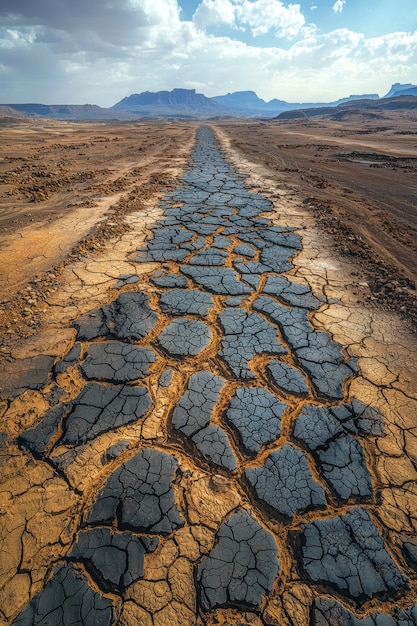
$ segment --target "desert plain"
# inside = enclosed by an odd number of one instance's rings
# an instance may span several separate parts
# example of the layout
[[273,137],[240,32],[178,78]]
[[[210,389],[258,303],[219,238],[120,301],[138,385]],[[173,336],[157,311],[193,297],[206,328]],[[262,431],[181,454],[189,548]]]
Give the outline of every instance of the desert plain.
[[0,624],[236,625],[417,625],[417,242],[417,117],[412,110],[279,120],[141,120],[137,122],[83,123],[5,118],[1,120],[0,173],[0,456]]

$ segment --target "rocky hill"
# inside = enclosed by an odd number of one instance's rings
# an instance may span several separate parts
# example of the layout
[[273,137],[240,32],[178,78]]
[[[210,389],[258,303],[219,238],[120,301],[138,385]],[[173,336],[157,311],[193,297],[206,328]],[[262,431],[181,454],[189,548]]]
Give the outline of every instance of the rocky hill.
[[35,117],[65,120],[100,120],[123,119],[130,117],[123,113],[116,115],[112,109],[103,108],[96,105],[87,104],[83,105],[49,105],[34,103],[27,103],[23,104],[10,104],[2,106],[0,108],[4,109],[8,109],[9,113],[4,114],[12,116],[18,115],[28,117]]
[[406,84],[394,83],[388,93],[383,98],[390,98],[400,96],[407,96],[405,95],[417,96],[417,86],[410,83]]
[[180,116],[211,116],[224,115],[228,113],[227,109],[212,98],[208,98],[202,94],[198,94],[194,89],[175,89],[171,91],[147,92],[131,95],[124,98],[113,106],[112,110],[119,111],[123,111],[139,115]]
[[242,91],[227,94],[223,96],[215,96],[212,99],[237,113],[249,115],[253,115],[257,114],[261,116],[270,117],[274,116],[282,112],[302,108],[313,108],[323,106],[328,106],[333,107],[339,104],[353,100],[366,99],[379,99],[378,94],[351,95],[345,98],[329,103],[289,103],[283,100],[273,99],[267,102],[256,95],[255,91]]
[[335,107],[327,106],[308,108],[301,108],[281,113],[275,119],[281,120],[303,118],[307,118],[319,116],[329,116],[335,119],[342,119],[348,115],[368,113],[370,115],[376,116],[386,111],[412,110],[417,109],[417,96],[402,95],[390,98],[385,97],[379,100],[363,99],[341,103]]
[[228,116],[274,118],[280,115],[289,117],[323,115],[328,108],[330,114],[335,108],[352,105],[357,108],[382,107],[413,108],[413,101],[391,102],[394,98],[417,97],[417,85],[394,83],[386,96],[379,98],[378,94],[353,95],[328,103],[291,103],[275,98],[267,102],[261,98],[253,91],[239,91],[209,98],[202,94],[196,93],[195,89],[175,89],[171,91],[145,92],[138,93],[125,97],[110,108],[103,108],[92,104],[78,105],[11,104],[0,105],[3,109],[8,106],[8,112],[2,115],[11,117],[16,115],[67,120],[130,120],[143,117],[184,118],[211,118]]

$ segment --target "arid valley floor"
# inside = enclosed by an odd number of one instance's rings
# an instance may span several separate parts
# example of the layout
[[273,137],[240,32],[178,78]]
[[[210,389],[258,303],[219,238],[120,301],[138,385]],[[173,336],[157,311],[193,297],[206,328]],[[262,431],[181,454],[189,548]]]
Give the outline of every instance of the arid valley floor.
[[379,117],[352,113],[340,119],[161,121],[89,123],[1,119],[0,178],[0,624],[195,626],[230,625],[409,626],[417,624],[417,125],[415,112],[385,112]]

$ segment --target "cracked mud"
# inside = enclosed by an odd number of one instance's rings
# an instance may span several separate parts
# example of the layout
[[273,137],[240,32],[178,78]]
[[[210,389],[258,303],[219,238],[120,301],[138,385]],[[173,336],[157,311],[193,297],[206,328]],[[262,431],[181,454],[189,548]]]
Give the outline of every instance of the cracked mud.
[[[249,189],[244,177],[226,157],[211,129],[201,127],[188,165],[175,188],[162,198],[160,212],[132,219],[133,230],[119,240],[122,260],[110,262],[87,257],[69,270],[84,299],[75,307],[76,292],[57,296],[56,304],[64,316],[62,327],[67,333],[58,353],[33,356],[23,382],[1,404],[2,484],[0,555],[0,620],[2,624],[97,625],[194,626],[229,625],[409,626],[417,624],[417,491],[416,396],[411,373],[395,372],[394,339],[365,328],[360,311],[336,297],[338,280],[316,250],[317,262],[314,266],[314,238],[301,239],[300,215],[279,220],[271,200]],[[367,356],[388,343],[392,352],[385,364]]]

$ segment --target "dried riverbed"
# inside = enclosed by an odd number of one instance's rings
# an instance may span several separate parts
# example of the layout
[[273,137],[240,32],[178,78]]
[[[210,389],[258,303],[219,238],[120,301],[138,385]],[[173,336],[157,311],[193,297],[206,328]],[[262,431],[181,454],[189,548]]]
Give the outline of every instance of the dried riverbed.
[[293,190],[275,183],[230,148],[226,132],[217,130],[224,153],[210,130],[201,128],[189,163],[176,186],[157,203],[155,197],[124,217],[125,228],[98,249],[82,249],[60,269],[55,291],[50,291],[41,329],[24,343],[10,341],[3,371],[2,460],[1,610],[4,624],[61,623],[143,625],[188,624],[353,624],[366,614],[375,626],[386,614],[393,624],[416,624],[415,451],[416,395],[415,336],[395,314],[367,308],[348,285],[354,266],[336,256]]

